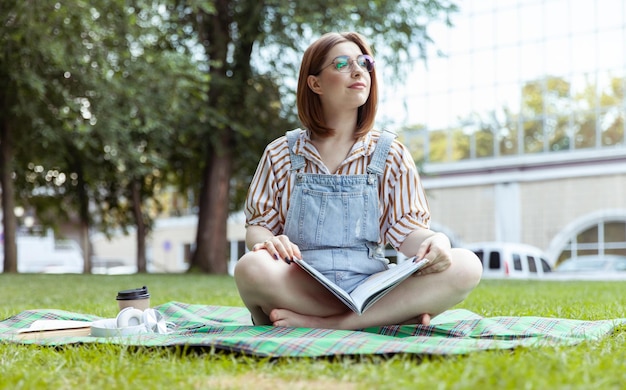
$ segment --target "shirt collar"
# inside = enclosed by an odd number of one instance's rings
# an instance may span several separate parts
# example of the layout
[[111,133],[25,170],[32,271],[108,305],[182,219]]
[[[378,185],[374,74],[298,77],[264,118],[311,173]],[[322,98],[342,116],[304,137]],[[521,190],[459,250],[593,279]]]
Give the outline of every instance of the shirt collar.
[[[351,160],[364,156],[369,156],[374,152],[376,145],[375,140],[378,139],[379,133],[375,138],[373,134],[375,131],[370,131],[356,141],[352,148],[345,162],[353,161]],[[314,145],[311,143],[310,132],[302,129],[292,151],[297,155],[301,155],[306,158],[312,160],[320,160],[320,157]]]

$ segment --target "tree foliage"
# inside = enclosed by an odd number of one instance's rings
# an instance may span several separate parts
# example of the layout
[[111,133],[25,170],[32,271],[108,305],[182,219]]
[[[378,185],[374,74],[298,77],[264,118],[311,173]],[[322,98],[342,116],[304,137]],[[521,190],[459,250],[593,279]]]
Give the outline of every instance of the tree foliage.
[[[166,176],[170,154],[179,145],[171,140],[178,120],[186,109],[179,99],[193,100],[202,94],[205,78],[188,54],[167,45],[167,38],[159,29],[156,11],[139,12],[122,1],[102,1],[41,4],[27,1],[5,4],[7,19],[3,25],[4,56],[0,61],[0,71],[6,74],[2,122],[18,139],[14,139],[15,159],[13,165],[14,179],[2,183],[3,192],[15,183],[20,206],[34,210],[42,225],[56,226],[64,220],[77,219],[83,233],[83,245],[88,259],[88,232],[91,226],[107,231],[119,227],[136,226],[139,247],[152,221],[145,207],[152,203]],[[139,271],[145,270],[145,250],[138,250]],[[16,270],[13,256],[5,256],[5,270]],[[5,221],[12,215],[10,206],[4,208]],[[5,225],[5,233],[12,230]]]

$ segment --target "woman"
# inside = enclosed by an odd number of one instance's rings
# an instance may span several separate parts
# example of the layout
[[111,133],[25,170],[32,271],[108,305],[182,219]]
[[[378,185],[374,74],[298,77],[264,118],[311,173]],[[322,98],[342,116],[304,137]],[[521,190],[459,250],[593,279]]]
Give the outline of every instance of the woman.
[[[247,220],[246,243],[251,250],[240,259],[235,268],[235,280],[242,299],[257,325],[353,329],[394,324],[418,323],[428,325],[431,318],[462,301],[479,282],[482,271],[480,262],[471,251],[452,248],[446,235],[429,230],[430,216],[426,199],[413,159],[407,149],[386,132],[373,131],[378,93],[372,52],[362,36],[356,33],[330,33],[321,37],[305,51],[301,65],[297,90],[298,113],[304,129],[296,129],[269,144],[262,157],[248,192],[245,211]],[[302,257],[349,292],[370,274],[389,268],[381,250],[387,242],[408,257],[426,258],[430,262],[420,272],[404,281],[359,317],[291,260]]]

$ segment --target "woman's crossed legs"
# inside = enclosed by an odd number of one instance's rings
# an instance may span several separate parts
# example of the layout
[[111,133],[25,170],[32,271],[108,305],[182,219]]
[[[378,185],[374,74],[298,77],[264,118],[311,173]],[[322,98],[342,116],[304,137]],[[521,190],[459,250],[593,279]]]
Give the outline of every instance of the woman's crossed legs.
[[408,278],[377,302],[360,316],[349,309],[329,291],[294,263],[290,264],[275,259],[265,250],[249,252],[240,259],[235,269],[235,279],[241,298],[251,313],[255,324],[295,327],[305,327],[339,329],[359,329],[375,326],[402,324],[429,324],[430,319],[462,301],[478,284],[482,271],[482,266],[474,254],[464,249],[451,249],[451,265],[445,271],[424,275],[416,275]]

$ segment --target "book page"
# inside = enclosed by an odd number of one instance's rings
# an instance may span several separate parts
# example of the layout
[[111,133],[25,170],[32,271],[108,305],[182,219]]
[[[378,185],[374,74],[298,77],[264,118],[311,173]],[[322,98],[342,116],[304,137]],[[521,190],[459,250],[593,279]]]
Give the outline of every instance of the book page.
[[70,329],[75,329],[89,327],[91,326],[91,322],[87,321],[65,320],[35,320],[29,327],[18,330],[17,333],[34,332],[48,331]]
[[398,284],[420,269],[429,262],[425,259],[415,262],[413,257],[387,270],[376,273],[372,275],[352,291],[351,296],[356,305],[363,311],[370,306]]

